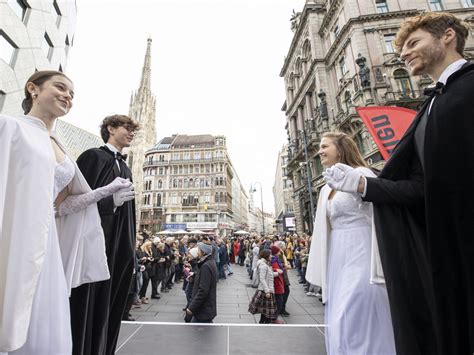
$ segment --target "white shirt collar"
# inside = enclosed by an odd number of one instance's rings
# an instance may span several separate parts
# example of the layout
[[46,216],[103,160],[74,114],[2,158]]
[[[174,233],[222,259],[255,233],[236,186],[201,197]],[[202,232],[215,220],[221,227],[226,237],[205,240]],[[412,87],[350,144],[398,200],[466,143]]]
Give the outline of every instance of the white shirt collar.
[[116,148],[116,147],[109,143],[104,144],[115,154],[118,152],[120,151]]
[[459,70],[467,61],[467,60],[462,58],[450,64],[442,73],[439,78],[438,82],[445,84],[450,76],[455,72]]

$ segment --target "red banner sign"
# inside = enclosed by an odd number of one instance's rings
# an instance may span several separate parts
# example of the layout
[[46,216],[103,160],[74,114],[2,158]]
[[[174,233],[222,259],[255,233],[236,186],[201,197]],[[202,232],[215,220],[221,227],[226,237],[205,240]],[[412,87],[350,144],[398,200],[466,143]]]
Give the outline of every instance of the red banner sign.
[[386,106],[371,106],[367,107],[356,107],[357,111],[375,142],[384,160],[388,160],[393,150],[413,120],[416,114],[416,111],[400,107]]

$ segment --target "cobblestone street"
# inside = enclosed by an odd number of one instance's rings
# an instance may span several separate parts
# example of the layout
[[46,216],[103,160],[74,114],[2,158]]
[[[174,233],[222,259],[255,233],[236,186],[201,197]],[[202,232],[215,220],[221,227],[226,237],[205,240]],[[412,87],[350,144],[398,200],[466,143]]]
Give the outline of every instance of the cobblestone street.
[[[259,316],[248,313],[248,304],[255,291],[251,286],[245,267],[233,265],[233,275],[218,283],[217,298],[217,315],[213,325],[198,325],[184,324],[182,309],[185,305],[185,296],[182,290],[182,283],[175,284],[170,292],[162,294],[160,300],[150,299],[148,304],[132,310],[132,316],[136,319],[135,323],[125,321],[122,327],[116,354],[150,354],[150,350],[181,355],[190,354],[265,354],[277,351],[281,354],[325,354],[324,337],[324,327],[314,327],[324,322],[324,307],[316,297],[306,295],[302,286],[297,279],[296,271],[292,270],[289,273],[291,285],[290,294],[286,308],[290,316],[280,318],[285,324],[268,326],[258,325]],[[192,341],[208,336],[209,341]]]

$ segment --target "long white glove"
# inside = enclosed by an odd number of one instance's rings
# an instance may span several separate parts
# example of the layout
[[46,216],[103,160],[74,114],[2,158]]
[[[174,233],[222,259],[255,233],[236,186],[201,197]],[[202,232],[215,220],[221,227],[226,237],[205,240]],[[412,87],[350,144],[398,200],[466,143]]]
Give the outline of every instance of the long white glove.
[[111,195],[120,190],[128,188],[130,191],[131,189],[132,183],[128,180],[118,177],[113,181],[104,187],[98,188],[90,192],[78,195],[70,195],[63,201],[59,207],[58,214],[59,216],[63,216],[72,213],[77,212],[85,208],[91,204],[97,202],[106,197]]
[[132,200],[135,198],[135,192],[129,187],[120,190],[113,194],[113,202],[115,207],[119,207],[123,205],[125,201],[126,202]]
[[357,193],[358,187],[362,174],[357,171],[353,168],[347,165],[341,163],[337,163],[337,164],[323,172],[323,176],[330,188],[335,190],[352,193]]

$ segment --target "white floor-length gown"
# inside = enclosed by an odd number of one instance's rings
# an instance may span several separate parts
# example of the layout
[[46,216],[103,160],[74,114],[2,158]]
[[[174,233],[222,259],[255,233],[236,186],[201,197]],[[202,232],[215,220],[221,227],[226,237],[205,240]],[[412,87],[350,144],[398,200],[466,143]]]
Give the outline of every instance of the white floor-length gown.
[[[60,250],[55,221],[53,217],[49,232],[45,256],[34,297],[31,316],[26,343],[20,348],[12,352],[0,354],[19,355],[72,355],[72,341],[70,319],[69,297]],[[75,172],[75,166],[68,156],[64,161],[55,167],[54,199],[73,179]]]
[[325,322],[328,326],[325,333],[327,351],[328,355],[342,354],[353,355],[375,355],[396,354],[387,292],[384,285],[370,283],[371,237],[371,204],[361,200],[360,195],[341,192],[336,192],[332,199],[327,202],[327,215],[330,226],[329,249],[327,280],[327,300],[325,310]]

